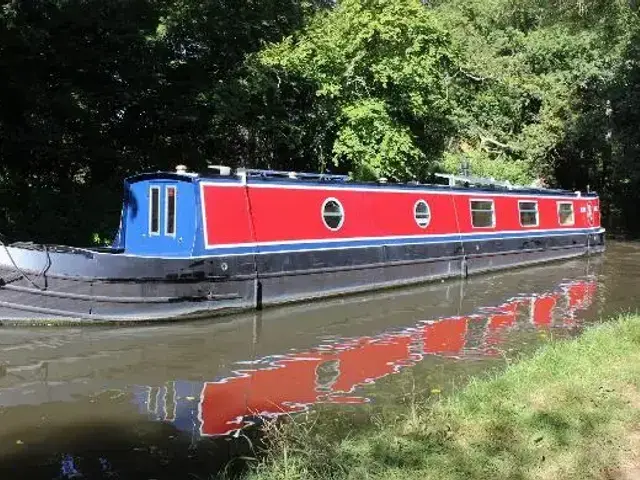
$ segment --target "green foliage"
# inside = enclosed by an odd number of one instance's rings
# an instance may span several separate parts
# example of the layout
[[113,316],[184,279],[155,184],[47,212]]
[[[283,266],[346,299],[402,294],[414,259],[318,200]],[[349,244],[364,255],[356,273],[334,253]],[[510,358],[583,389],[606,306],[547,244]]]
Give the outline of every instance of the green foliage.
[[149,161],[158,149],[157,131],[161,124],[158,101],[159,77],[163,73],[166,50],[147,39],[155,32],[160,12],[157,5],[144,0],[109,2],[70,0],[39,0],[32,2],[10,2],[0,12],[0,128],[0,230],[14,237],[52,241],[77,241],[87,244],[95,230],[111,235],[117,226],[123,176],[154,163]]
[[411,178],[416,176],[412,170],[412,166],[419,166],[425,156],[415,144],[409,129],[393,121],[383,102],[373,99],[367,99],[351,105],[345,105],[342,109],[341,127],[333,147],[335,163],[339,165],[341,161],[345,161],[354,166],[356,178],[374,180],[382,177],[401,178]]
[[553,186],[600,191],[606,226],[639,233],[640,151],[640,23],[637,0],[431,0],[341,0],[283,0],[212,2],[177,0],[38,0],[5,2],[0,13],[0,232],[15,238],[88,244],[96,231],[102,239],[112,236],[119,220],[122,178],[145,170],[172,169],[181,162],[198,171],[210,163],[296,170],[340,170],[358,178],[425,179],[437,168],[456,172],[460,158],[469,157],[473,173],[525,183],[542,175]]
[[532,183],[537,179],[529,167],[529,164],[523,160],[516,160],[505,157],[492,158],[486,153],[477,151],[473,151],[467,154],[461,155],[445,152],[442,161],[438,163],[439,170],[449,173],[460,174],[460,166],[464,164],[468,165],[469,169],[469,174],[480,177],[493,178],[501,180],[507,180],[515,185],[528,185]]
[[[604,203],[604,220],[627,230],[638,230],[637,221],[633,220],[637,199],[633,186],[628,190],[620,188],[621,177],[636,177],[637,165],[629,154],[637,143],[637,118],[626,121],[630,106],[636,104],[637,76],[627,77],[639,60],[637,47],[638,15],[636,2],[589,0],[565,1],[543,0],[499,0],[483,1],[442,0],[437,3],[436,13],[447,26],[453,42],[462,52],[455,101],[454,119],[458,133],[452,137],[449,152],[455,155],[464,153],[488,165],[488,161],[501,163],[513,161],[534,176],[544,176],[552,185],[583,190],[588,188],[599,190]],[[477,167],[476,171],[494,171],[500,176],[502,167]],[[615,103],[611,120],[606,115],[608,100]]]
[[352,170],[357,177],[386,176],[399,179],[422,177],[431,162],[442,153],[445,138],[452,129],[447,115],[450,105],[447,99],[448,73],[456,60],[447,35],[430,12],[417,0],[397,0],[392,2],[381,0],[343,0],[334,10],[320,13],[302,32],[264,50],[260,56],[264,65],[294,73],[315,82],[318,102],[335,112],[331,126],[323,134],[332,139],[333,162],[340,168]]
[[39,241],[90,244],[95,231],[103,238],[111,238],[117,228],[121,205],[123,177],[143,171],[172,169],[182,162],[194,170],[204,169],[208,161],[238,165],[251,149],[252,141],[242,118],[271,108],[255,101],[262,84],[245,87],[242,83],[247,55],[260,49],[264,41],[276,41],[302,25],[306,16],[324,5],[322,1],[281,0],[277,1],[189,2],[178,0],[37,0],[25,2],[5,2],[0,12],[0,231],[14,238]]

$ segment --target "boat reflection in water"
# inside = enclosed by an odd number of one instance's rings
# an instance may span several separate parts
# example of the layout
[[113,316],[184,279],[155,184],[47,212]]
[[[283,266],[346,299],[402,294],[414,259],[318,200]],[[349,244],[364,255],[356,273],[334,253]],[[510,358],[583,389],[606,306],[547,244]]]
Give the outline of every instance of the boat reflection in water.
[[171,422],[184,431],[199,431],[202,436],[218,436],[232,434],[260,419],[301,412],[318,403],[359,404],[367,402],[368,398],[356,392],[358,388],[413,365],[429,355],[460,357],[499,355],[510,330],[530,327],[544,329],[555,327],[569,328],[575,325],[577,312],[590,306],[594,299],[598,284],[594,278],[563,283],[552,291],[537,294],[517,296],[500,305],[480,309],[472,314],[424,321],[399,331],[389,331],[379,335],[348,339],[285,355],[265,357],[253,362],[238,362],[239,368],[230,376],[212,382],[200,383],[181,381],[169,382],[161,387],[137,387],[135,398],[142,411],[158,420]]

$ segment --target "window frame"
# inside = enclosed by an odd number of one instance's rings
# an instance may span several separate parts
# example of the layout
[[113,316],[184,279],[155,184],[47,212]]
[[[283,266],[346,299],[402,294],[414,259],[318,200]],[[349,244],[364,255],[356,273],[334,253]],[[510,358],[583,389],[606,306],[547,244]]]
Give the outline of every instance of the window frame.
[[[557,219],[559,226],[563,227],[574,226],[576,219],[574,201],[557,201]],[[562,223],[560,217],[560,213],[561,205],[571,205],[571,219],[572,219],[571,223]]]
[[[540,218],[539,205],[537,200],[518,200],[518,211],[519,223],[521,227],[526,228],[534,228],[539,227],[540,223]],[[522,213],[521,204],[523,203],[531,203],[535,204],[536,222],[535,224],[527,225],[522,224]],[[532,210],[524,210],[530,212]]]
[[[414,220],[418,227],[424,229],[428,228],[431,222],[432,216],[431,210],[429,205],[427,201],[421,198],[414,203],[413,210],[413,214]],[[425,204],[427,211],[426,223],[424,225],[419,222],[417,215],[417,208],[419,204]]]
[[[165,189],[165,199],[164,218],[165,222],[164,229],[164,235],[171,237],[176,237],[177,225],[177,194],[178,190],[176,185],[166,185],[164,191]],[[169,198],[170,200],[169,192],[172,188],[174,192],[173,194],[174,212],[172,225],[173,227],[173,233],[169,233]]]
[[[150,185],[149,190],[149,207],[148,232],[149,236],[161,236],[161,215],[160,211],[161,197],[161,185]],[[154,198],[154,197],[154,191],[157,192],[156,212],[157,224],[157,229],[153,229]]]
[[[472,229],[496,229],[496,221],[495,200],[490,198],[469,198],[470,220]],[[473,220],[473,212],[474,212],[473,206],[473,202],[491,202],[491,214],[492,224],[489,226],[475,226]],[[486,212],[487,210],[476,210],[475,211],[481,211]]]
[[[345,219],[345,210],[342,204],[337,198],[333,197],[327,197],[323,202],[320,210],[322,222],[327,229],[334,232],[339,231],[343,227]],[[339,206],[341,217],[339,224],[333,229],[326,221],[325,216],[325,209],[328,203],[335,202]],[[334,216],[333,214],[329,216]]]

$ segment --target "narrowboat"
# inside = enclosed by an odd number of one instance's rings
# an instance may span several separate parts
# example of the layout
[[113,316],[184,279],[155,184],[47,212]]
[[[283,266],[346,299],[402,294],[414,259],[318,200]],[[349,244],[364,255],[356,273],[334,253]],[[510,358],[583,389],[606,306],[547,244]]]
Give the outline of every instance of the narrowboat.
[[447,184],[353,182],[348,176],[215,167],[204,173],[189,172],[182,164],[173,172],[144,173],[125,179],[121,223],[111,248],[83,248],[27,242],[0,243],[0,321],[6,323],[37,322],[131,322],[185,319],[222,313],[436,280],[599,253],[604,250],[604,230],[601,226],[599,197],[595,193],[522,187],[488,179],[440,174]]

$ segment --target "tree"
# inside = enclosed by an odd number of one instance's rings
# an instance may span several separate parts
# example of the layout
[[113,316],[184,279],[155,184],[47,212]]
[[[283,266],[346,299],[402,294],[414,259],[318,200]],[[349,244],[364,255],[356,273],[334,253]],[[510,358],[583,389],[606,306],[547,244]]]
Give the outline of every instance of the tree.
[[445,139],[452,132],[448,114],[450,106],[447,100],[449,74],[455,61],[455,55],[445,32],[427,9],[417,0],[397,0],[392,2],[381,0],[343,0],[333,10],[320,12],[303,31],[261,51],[260,58],[262,65],[310,80],[316,85],[317,104],[315,109],[328,113],[329,120],[323,128],[322,136],[330,141],[333,162],[339,169],[352,171],[357,178],[388,177],[400,180],[423,177],[429,172],[431,163],[443,152]]
[[264,2],[240,0],[234,2],[166,0],[37,0],[5,2],[0,12],[0,232],[15,238],[52,242],[87,244],[96,232],[100,238],[110,238],[118,224],[124,176],[143,171],[172,169],[181,162],[195,170],[204,169],[209,161],[233,163],[242,158],[249,142],[236,123],[238,111],[256,110],[252,103],[263,84],[242,85],[247,55],[260,49],[264,41],[276,41],[305,23],[305,16],[324,6],[323,0]]
[[460,133],[454,147],[475,152],[478,158],[521,162],[524,173],[528,172],[531,178],[538,175],[553,175],[550,167],[572,124],[581,114],[576,108],[586,90],[599,89],[611,81],[625,29],[619,30],[623,35],[615,33],[624,21],[626,7],[619,2],[586,1],[560,2],[553,0],[520,0],[514,5],[512,1],[496,0],[492,2],[449,0],[440,2],[436,10],[449,27],[453,42],[461,48],[463,58],[458,77],[463,80],[462,88],[456,92],[456,120]]

